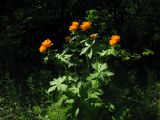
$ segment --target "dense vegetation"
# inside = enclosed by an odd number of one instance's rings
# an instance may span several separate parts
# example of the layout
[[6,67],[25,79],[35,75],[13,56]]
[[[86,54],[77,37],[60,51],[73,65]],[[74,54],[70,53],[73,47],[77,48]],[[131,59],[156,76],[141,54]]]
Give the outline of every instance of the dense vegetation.
[[[96,120],[159,120],[160,118],[160,65],[160,18],[159,20],[160,13],[160,0],[102,0],[100,1],[94,0],[20,0],[2,0],[0,3],[0,90],[0,120],[30,120],[34,119],[43,120]],[[43,52],[38,50],[41,45],[46,45],[45,40],[47,39],[51,41]],[[87,25],[82,26],[85,21],[92,23]],[[73,26],[73,21],[78,22]],[[110,43],[113,38],[115,43]],[[69,38],[66,40],[66,35]]]

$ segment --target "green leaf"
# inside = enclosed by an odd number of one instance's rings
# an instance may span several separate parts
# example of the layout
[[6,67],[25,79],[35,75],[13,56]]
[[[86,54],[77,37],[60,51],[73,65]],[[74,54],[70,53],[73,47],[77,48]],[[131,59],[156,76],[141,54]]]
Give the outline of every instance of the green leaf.
[[113,116],[112,115],[112,120],[116,120],[117,119]]
[[114,105],[110,103],[109,107],[113,110],[115,110],[115,106]]
[[93,53],[92,49],[92,47],[88,55],[88,56],[91,60],[92,56]]
[[78,89],[75,85],[70,88],[68,90],[75,94],[79,94],[79,87]]
[[98,74],[100,73],[96,72],[92,74],[90,74],[87,78],[87,80],[91,80],[96,78],[100,75]]
[[56,79],[54,79],[54,80],[50,82],[50,85],[54,85],[63,83],[66,79],[66,76],[62,76],[64,77],[60,77]]
[[96,102],[94,105],[94,107],[98,107],[97,108],[102,106],[103,105],[102,102]]
[[99,69],[100,72],[103,71],[107,69],[107,67],[106,63],[102,63],[104,64],[100,64]]
[[61,54],[58,53],[58,55],[57,53],[55,57],[62,62],[68,65],[68,67],[70,67],[74,65],[73,62],[72,64],[70,60],[72,56],[71,54],[66,54],[67,50],[66,50]]
[[111,48],[106,51],[107,55],[116,55],[114,48],[113,47]]
[[108,76],[113,76],[114,74],[114,73],[109,71],[105,71],[105,74]]
[[82,40],[80,43],[86,42],[88,39],[89,38]]
[[106,63],[94,63],[93,65],[92,63],[92,68],[99,72],[101,72],[107,69],[108,67]]
[[64,84],[60,84],[57,86],[57,90],[60,91],[66,91],[67,87],[68,86]]
[[62,83],[66,80],[66,76],[62,76],[64,77],[60,77],[56,79],[55,79],[49,83],[51,84],[49,85],[52,85],[51,89],[50,87],[48,91],[50,91],[50,92],[56,89],[59,91],[64,91],[62,92],[66,91],[66,90],[68,86]]
[[62,95],[57,102],[58,105],[62,105],[63,102],[67,99],[69,98],[65,95]]
[[75,117],[77,117],[79,113],[79,108],[77,108],[75,112]]
[[75,100],[73,99],[67,99],[65,102],[69,104],[73,104]]
[[53,86],[49,88],[47,92],[48,93],[49,93],[55,90],[56,88],[56,86]]
[[110,49],[104,50],[103,51],[99,53],[101,57],[104,56],[114,55],[115,57],[117,55],[117,51],[112,47]]
[[74,95],[78,95],[78,97],[80,97],[80,93],[79,93],[81,85],[81,82],[78,82],[77,85],[73,84],[75,85],[71,85],[73,86],[68,89],[68,90],[74,94]]
[[148,49],[147,50],[146,48],[142,54],[147,56],[148,55],[154,55],[154,52]]
[[83,48],[81,53],[79,54],[81,55],[86,53],[89,48],[90,47],[87,47]]
[[85,46],[90,47],[91,45],[86,42],[85,41]]

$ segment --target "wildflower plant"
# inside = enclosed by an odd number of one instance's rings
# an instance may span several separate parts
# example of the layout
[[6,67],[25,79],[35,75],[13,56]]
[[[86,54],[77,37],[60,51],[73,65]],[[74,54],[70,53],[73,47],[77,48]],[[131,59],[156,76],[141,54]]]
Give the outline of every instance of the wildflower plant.
[[[47,55],[44,60],[46,61],[50,59],[54,61],[58,65],[62,66],[64,72],[60,73],[58,78],[54,78],[50,83],[51,87],[48,89],[48,93],[53,92],[56,96],[55,102],[63,106],[72,106],[68,115],[70,119],[87,119],[85,120],[95,119],[98,115],[98,111],[102,108],[114,111],[114,106],[110,103],[107,104],[103,102],[102,97],[104,92],[101,86],[106,86],[110,84],[111,79],[114,74],[111,69],[108,63],[108,59],[112,56],[124,57],[125,50],[121,50],[119,44],[121,37],[117,34],[113,34],[106,36],[98,32],[101,31],[94,28],[99,25],[97,22],[98,16],[94,16],[98,12],[91,11],[84,21],[80,22],[81,21],[73,21],[68,28],[71,33],[70,36],[65,37],[66,44],[63,45],[64,49],[62,52],[55,50],[48,50]],[[44,41],[40,47],[40,52],[45,53],[47,48],[49,48],[53,43],[50,41]],[[47,43],[47,47],[41,48],[42,47],[46,46]]]
[[[50,83],[51,87],[48,89],[48,93],[53,92],[57,95],[56,102],[60,105],[67,105],[72,106],[71,109],[72,112],[69,113],[69,117],[73,119],[83,119],[83,115],[87,119],[91,119],[95,116],[91,113],[98,111],[102,107],[106,106],[102,101],[101,96],[103,95],[103,91],[101,87],[102,86],[109,84],[110,78],[115,74],[111,72],[107,63],[107,57],[105,58],[103,53],[110,49],[114,51],[114,47],[121,37],[119,37],[118,41],[114,42],[114,46],[111,45],[108,39],[107,43],[102,37],[100,37],[98,33],[91,28],[96,23],[93,23],[90,16],[90,19],[86,19],[86,20],[81,22],[73,21],[69,27],[69,31],[71,32],[71,36],[65,36],[66,44],[64,44],[64,49],[61,53],[56,50],[48,50],[45,60],[52,59],[58,64],[63,66],[64,72],[60,74],[58,78],[54,78]],[[40,48],[40,52],[44,53],[53,43],[49,40],[42,42],[42,44]],[[41,47],[45,47],[47,43],[47,47],[43,50]],[[85,114],[89,114],[86,117]]]

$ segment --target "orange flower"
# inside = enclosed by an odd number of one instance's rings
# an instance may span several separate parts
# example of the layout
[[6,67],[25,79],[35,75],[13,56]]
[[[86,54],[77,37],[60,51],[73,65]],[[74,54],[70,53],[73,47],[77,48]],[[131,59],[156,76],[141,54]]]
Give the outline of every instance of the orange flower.
[[118,35],[112,35],[111,40],[110,38],[109,43],[112,47],[113,46],[119,42],[120,42],[120,36]]
[[91,33],[90,38],[95,39],[98,37],[98,34],[92,34]]
[[66,42],[69,42],[71,40],[71,36],[66,36],[65,39]]
[[50,39],[46,39],[46,41],[45,39],[43,43],[42,41],[42,45],[46,47],[47,48],[51,47],[53,44]]
[[73,20],[72,25],[79,26],[79,23],[74,21]]
[[47,50],[47,48],[51,47],[53,44],[50,39],[48,39],[44,40],[41,44],[41,45],[39,49],[40,52],[43,53]]
[[76,31],[78,28],[78,26],[72,25],[70,27],[69,25],[69,30],[72,31]]
[[84,31],[90,28],[91,26],[91,22],[83,22],[81,26],[80,24],[80,28]]
[[42,45],[41,45],[39,49],[40,52],[43,53],[46,51],[46,47]]
[[69,26],[69,30],[72,31],[76,31],[78,29],[79,23],[74,21],[73,21],[71,26]]

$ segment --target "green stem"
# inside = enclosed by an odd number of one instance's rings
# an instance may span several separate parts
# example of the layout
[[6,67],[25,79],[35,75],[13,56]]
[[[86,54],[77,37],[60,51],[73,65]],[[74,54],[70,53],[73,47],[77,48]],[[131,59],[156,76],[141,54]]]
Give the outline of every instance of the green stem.
[[68,73],[67,68],[64,62],[63,64],[65,71],[65,73],[67,77],[68,80]]
[[87,66],[90,73],[90,68],[89,63],[90,65],[89,60],[87,56]]
[[[99,72],[98,69],[98,62],[97,53],[96,56],[96,66],[97,72]],[[98,77],[96,77],[96,84],[97,86],[95,87],[98,87]]]

